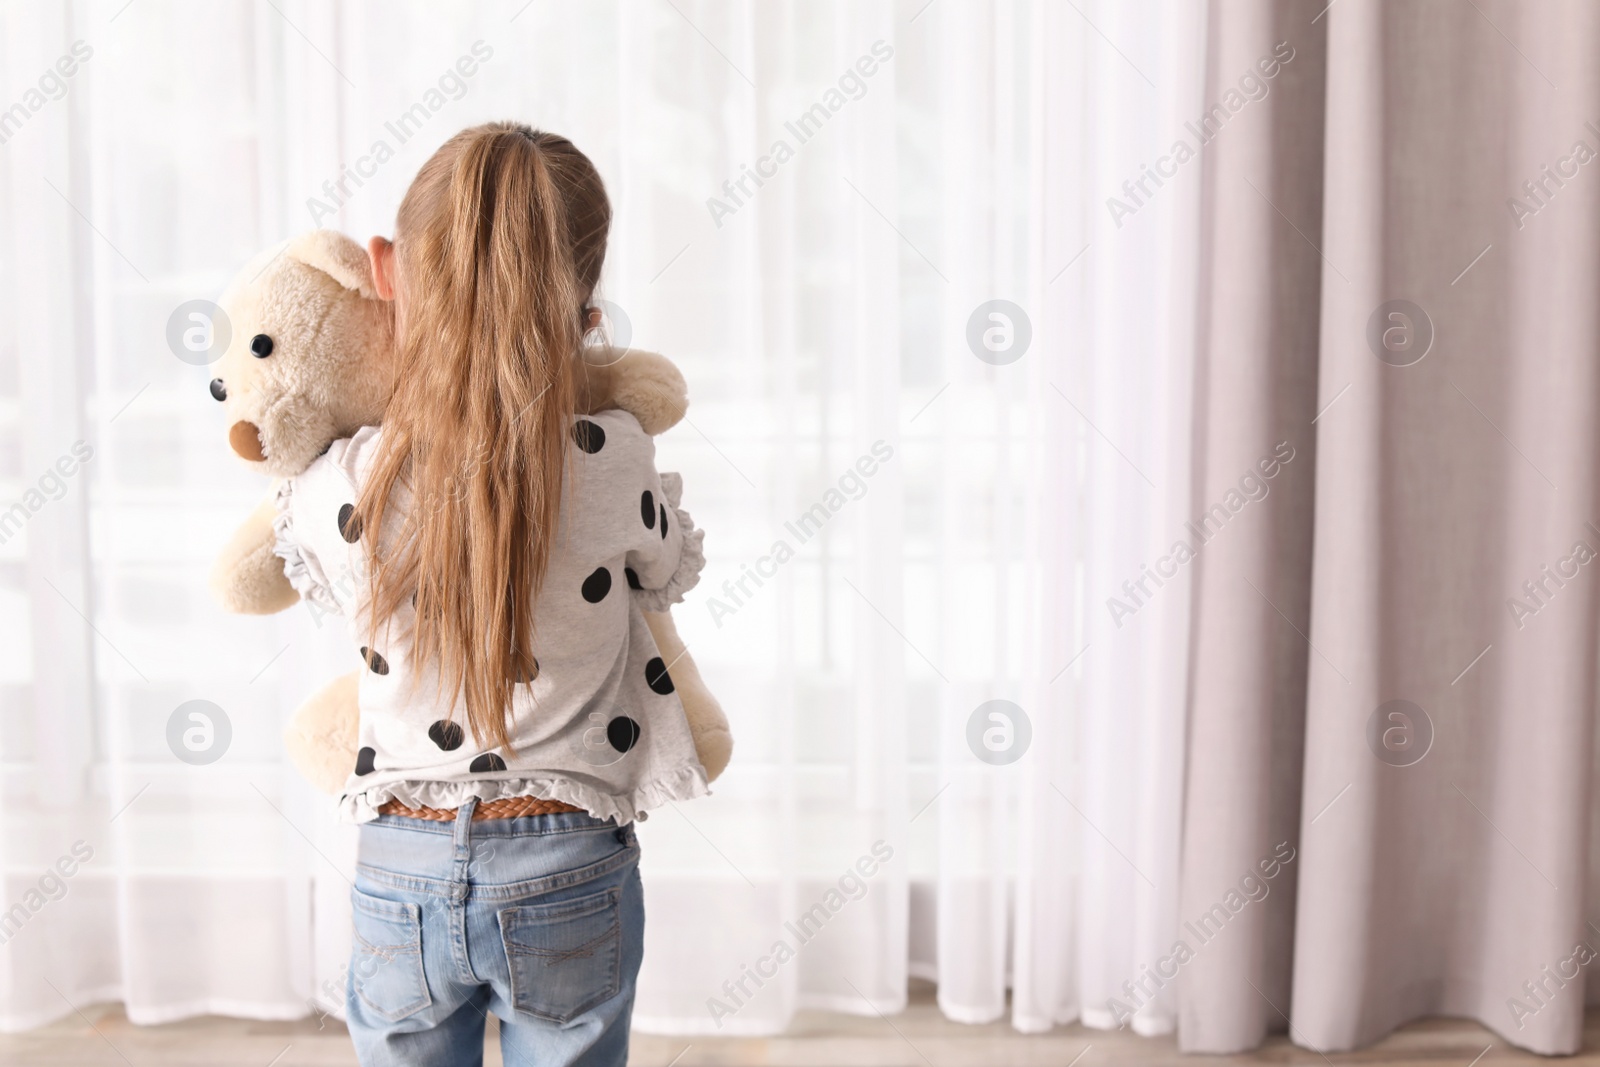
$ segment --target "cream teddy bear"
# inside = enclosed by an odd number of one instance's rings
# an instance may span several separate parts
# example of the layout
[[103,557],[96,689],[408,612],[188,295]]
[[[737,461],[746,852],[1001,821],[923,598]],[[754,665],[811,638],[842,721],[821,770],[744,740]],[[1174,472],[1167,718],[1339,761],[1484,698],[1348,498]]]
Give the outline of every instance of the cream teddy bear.
[[[251,467],[282,480],[300,473],[335,440],[379,422],[390,394],[394,345],[391,305],[376,298],[366,251],[337,231],[317,230],[291,240],[251,262],[220,300],[233,333],[209,388],[214,399],[225,404],[230,448]],[[688,403],[683,378],[674,365],[659,354],[633,350],[607,351],[603,363],[585,362],[578,408],[585,413],[617,407],[634,415],[648,435],[663,433],[683,417]],[[332,795],[340,792],[357,757],[357,671],[329,682],[298,709],[283,735],[293,764],[313,786]],[[274,494],[269,493],[227,543],[212,569],[210,587],[225,609],[238,614],[269,614],[284,610],[299,599],[273,549]],[[644,613],[679,694],[708,780],[717,778],[731,758],[732,740],[722,709],[704,683],[678,635],[669,613]]]

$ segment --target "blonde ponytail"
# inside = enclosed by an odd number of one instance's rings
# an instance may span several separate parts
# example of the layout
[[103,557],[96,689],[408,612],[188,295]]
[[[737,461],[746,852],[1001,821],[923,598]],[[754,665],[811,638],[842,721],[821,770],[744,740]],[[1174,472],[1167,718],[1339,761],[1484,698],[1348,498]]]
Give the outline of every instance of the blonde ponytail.
[[[371,574],[370,629],[374,636],[415,597],[414,658],[439,664],[441,694],[462,694],[469,727],[480,744],[508,745],[507,716],[515,686],[534,677],[535,600],[542,585],[556,531],[576,392],[575,369],[584,331],[584,309],[599,281],[611,212],[598,171],[568,140],[518,124],[494,123],[465,130],[443,145],[424,165],[401,203],[396,231],[399,283],[405,298],[396,386],[384,419],[381,447],[357,505]],[[410,495],[402,524],[379,544],[397,486]]]

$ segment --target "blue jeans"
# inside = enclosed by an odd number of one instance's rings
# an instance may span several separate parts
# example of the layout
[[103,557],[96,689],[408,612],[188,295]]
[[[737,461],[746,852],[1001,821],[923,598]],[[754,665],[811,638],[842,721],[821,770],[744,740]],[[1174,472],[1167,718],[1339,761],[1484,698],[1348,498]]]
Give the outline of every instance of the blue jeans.
[[347,1023],[363,1067],[476,1067],[482,1063],[487,1012],[500,1019],[502,1057],[507,1067],[625,1067],[637,973],[642,959],[643,901],[634,828],[600,821],[584,813],[563,813],[505,820],[470,821],[476,800],[467,801],[453,823],[384,815],[361,827],[356,880],[352,892],[355,934],[347,983]]

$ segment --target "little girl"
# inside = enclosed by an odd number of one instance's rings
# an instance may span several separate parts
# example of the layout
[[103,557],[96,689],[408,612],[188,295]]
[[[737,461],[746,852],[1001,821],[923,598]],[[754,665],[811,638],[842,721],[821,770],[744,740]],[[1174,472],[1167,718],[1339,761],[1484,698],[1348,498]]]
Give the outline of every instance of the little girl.
[[363,1065],[481,1064],[487,1012],[498,1016],[505,1064],[623,1066],[642,947],[643,905],[633,821],[651,807],[705,793],[705,773],[634,594],[680,601],[703,567],[699,533],[678,505],[678,477],[655,472],[652,441],[627,412],[574,415],[582,346],[605,253],[611,209],[595,166],[564,137],[498,122],[456,134],[422,168],[401,203],[393,242],[377,236],[369,244],[376,292],[394,305],[398,346],[395,388],[382,424],[340,441],[278,493],[277,550],[301,595],[350,617],[361,657],[359,756],[339,802],[344,816],[362,824],[353,901],[355,938],[347,988],[348,1024]]

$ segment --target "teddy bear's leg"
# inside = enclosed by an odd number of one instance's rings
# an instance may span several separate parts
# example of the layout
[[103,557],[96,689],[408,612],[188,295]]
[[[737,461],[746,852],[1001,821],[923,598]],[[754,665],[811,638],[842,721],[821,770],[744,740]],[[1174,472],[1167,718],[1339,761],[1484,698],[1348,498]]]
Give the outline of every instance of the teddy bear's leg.
[[211,570],[210,587],[217,600],[230,612],[246,614],[272,614],[286,609],[300,599],[285,575],[282,560],[273,553],[274,540],[273,522],[276,512],[274,499],[270,496],[245,519],[223,548]]
[[339,794],[356,764],[358,744],[359,713],[357,696],[359,672],[352,672],[335,679],[311,696],[296,710],[283,735],[289,757],[298,772],[318,791],[331,795]]
[[679,637],[670,613],[643,612],[644,618],[666,663],[675,689],[681,700],[699,758],[709,780],[715,780],[729,764],[733,745],[731,734],[724,712],[702,679],[697,667]]

